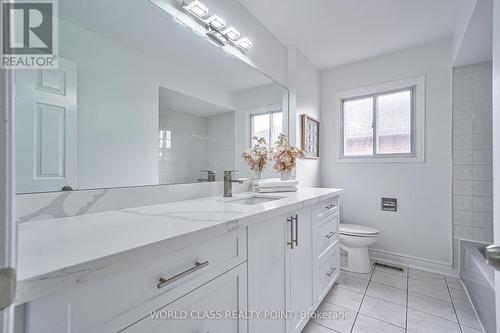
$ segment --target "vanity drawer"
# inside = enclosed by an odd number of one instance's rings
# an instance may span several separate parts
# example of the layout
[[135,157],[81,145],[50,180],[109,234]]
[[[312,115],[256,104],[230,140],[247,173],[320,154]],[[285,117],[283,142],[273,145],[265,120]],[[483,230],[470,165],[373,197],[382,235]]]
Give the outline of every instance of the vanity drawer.
[[328,253],[331,248],[338,240],[338,214],[334,214],[327,217],[316,223],[314,227],[315,247],[315,252],[317,260],[322,260]]
[[313,206],[312,215],[313,221],[318,222],[324,218],[330,215],[339,213],[338,212],[338,197],[335,197],[330,199],[320,202],[320,203]]
[[135,322],[151,310],[142,307],[159,299],[165,304],[171,302],[246,261],[246,229],[242,228],[205,241],[197,244],[187,244],[171,250],[167,247],[152,246],[150,257],[144,259],[144,264],[136,264],[127,269],[84,283],[77,287],[60,294],[56,294],[30,303],[28,321],[29,327],[36,328],[32,332],[60,332],[62,327],[68,326],[70,332],[106,332],[102,325],[119,318],[122,328]]
[[328,292],[339,275],[340,270],[339,263],[339,252],[338,241],[334,246],[333,251],[329,251],[329,256],[325,258],[325,260],[320,262],[318,267],[316,279],[315,299],[317,303],[320,303],[324,297]]

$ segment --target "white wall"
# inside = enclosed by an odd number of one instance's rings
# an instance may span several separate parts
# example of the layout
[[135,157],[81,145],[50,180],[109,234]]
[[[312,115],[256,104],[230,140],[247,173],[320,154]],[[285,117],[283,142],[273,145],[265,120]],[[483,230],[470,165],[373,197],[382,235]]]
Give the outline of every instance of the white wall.
[[[451,169],[451,73],[451,46],[448,42],[424,46],[378,57],[326,71],[321,73],[321,128],[322,134],[321,186],[345,188],[345,192],[342,198],[342,222],[358,223],[375,227],[380,230],[380,236],[373,249],[385,251],[403,256],[417,258],[439,267],[447,268],[451,263]],[[334,96],[337,91],[370,85],[388,81],[422,75],[426,75],[426,163],[410,163],[392,164],[384,163],[340,164],[336,163],[339,136],[337,130],[339,118],[340,104],[336,103]],[[398,198],[399,209],[397,213],[385,212],[380,211],[380,201],[382,196]]]
[[[306,114],[320,121],[320,76],[319,72],[299,50],[292,48],[289,52],[290,59],[289,68],[291,72],[289,78],[293,83],[294,100],[290,112],[290,118],[294,114],[295,127],[294,125],[295,132],[293,135],[295,144],[300,148],[301,142],[301,115]],[[306,159],[298,160],[297,167],[296,176],[301,186],[320,186],[320,160]],[[320,146],[320,154],[322,154],[321,150]]]

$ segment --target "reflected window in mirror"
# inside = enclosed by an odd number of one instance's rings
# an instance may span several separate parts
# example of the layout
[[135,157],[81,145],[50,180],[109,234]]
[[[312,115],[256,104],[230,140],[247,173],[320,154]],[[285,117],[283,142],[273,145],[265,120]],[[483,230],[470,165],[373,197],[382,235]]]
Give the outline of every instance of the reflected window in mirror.
[[283,113],[280,109],[280,111],[274,111],[265,113],[253,114],[251,116],[251,126],[250,145],[252,145],[254,140],[251,138],[256,137],[261,138],[261,137],[265,138],[267,143],[271,146],[276,142],[279,134],[283,132]]

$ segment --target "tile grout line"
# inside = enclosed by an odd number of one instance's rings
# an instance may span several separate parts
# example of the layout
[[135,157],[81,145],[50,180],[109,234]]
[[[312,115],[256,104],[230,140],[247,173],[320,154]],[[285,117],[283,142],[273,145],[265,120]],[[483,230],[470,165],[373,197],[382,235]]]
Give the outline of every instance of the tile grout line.
[[368,289],[371,282],[371,280],[375,270],[375,266],[373,264],[372,267],[370,277],[368,281],[368,283],[363,294],[363,296],[357,311],[351,328],[349,332],[352,333],[357,320],[359,314],[365,298],[366,297],[366,293]]
[[456,317],[457,323],[459,327],[460,331],[461,332],[463,333],[462,328],[462,326],[458,317],[458,316],[453,299],[451,294],[450,289],[448,285],[448,283],[445,276],[443,276],[445,280],[445,285],[446,283],[447,288],[450,298],[453,309],[454,312]]

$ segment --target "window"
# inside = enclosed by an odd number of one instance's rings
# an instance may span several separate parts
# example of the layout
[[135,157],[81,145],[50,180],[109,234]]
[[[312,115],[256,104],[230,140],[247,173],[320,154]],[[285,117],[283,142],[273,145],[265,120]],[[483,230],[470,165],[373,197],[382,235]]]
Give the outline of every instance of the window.
[[277,141],[278,136],[283,130],[283,115],[282,111],[274,111],[272,112],[255,114],[251,115],[251,126],[250,141],[252,146],[253,142],[252,138],[256,136],[259,138],[264,137],[267,143],[271,146]]
[[423,78],[403,80],[397,82],[364,88],[346,92],[340,96],[341,113],[341,131],[340,159],[349,160],[375,160],[384,161],[380,158],[399,158],[418,159],[422,159],[423,139],[423,104],[422,100],[423,92]]

